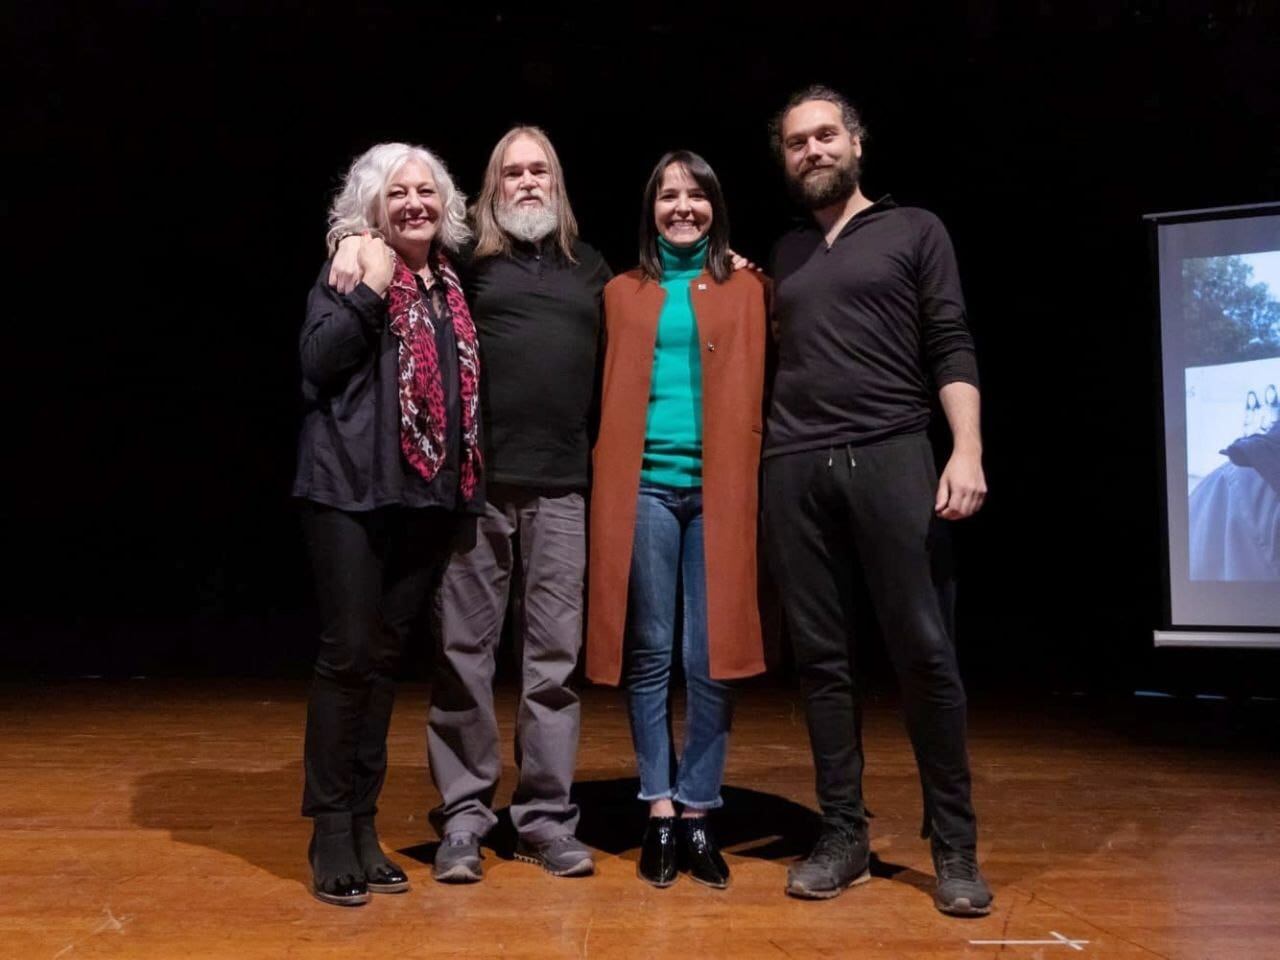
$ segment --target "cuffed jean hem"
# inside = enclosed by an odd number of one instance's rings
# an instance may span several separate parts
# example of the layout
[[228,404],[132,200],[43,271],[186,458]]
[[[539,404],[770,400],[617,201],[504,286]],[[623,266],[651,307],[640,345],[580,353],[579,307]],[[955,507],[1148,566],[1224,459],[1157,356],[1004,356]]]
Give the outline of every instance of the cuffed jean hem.
[[714,799],[709,801],[695,801],[684,799],[677,794],[675,798],[675,802],[680,804],[686,809],[693,810],[706,811],[718,809],[724,806],[724,802],[722,798],[718,796]]
[[642,789],[637,795],[638,800],[646,802],[653,802],[664,799],[671,800],[675,800],[675,794],[673,790],[668,790],[651,794],[646,794]]

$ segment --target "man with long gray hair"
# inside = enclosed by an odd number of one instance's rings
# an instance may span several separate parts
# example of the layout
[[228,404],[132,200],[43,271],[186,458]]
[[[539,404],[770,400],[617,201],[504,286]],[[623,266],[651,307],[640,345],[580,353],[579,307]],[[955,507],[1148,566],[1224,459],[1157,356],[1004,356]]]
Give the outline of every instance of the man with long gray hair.
[[[507,132],[493,149],[473,215],[477,242],[463,276],[479,338],[484,388],[482,405],[488,485],[485,515],[468,525],[453,550],[439,593],[440,643],[429,717],[428,746],[430,772],[444,802],[431,814],[442,835],[432,872],[441,882],[473,882],[482,879],[481,840],[497,821],[492,808],[502,763],[493,693],[496,655],[513,581],[519,591],[522,686],[516,732],[517,781],[510,810],[519,839],[516,855],[558,876],[582,876],[595,870],[590,850],[574,837],[579,812],[568,797],[575,767],[580,721],[579,700],[569,683],[581,648],[585,547],[585,510],[603,287],[612,274],[599,253],[579,239],[559,160],[545,132],[522,125]],[[352,237],[333,273],[339,287],[359,279],[354,254],[361,241]]]

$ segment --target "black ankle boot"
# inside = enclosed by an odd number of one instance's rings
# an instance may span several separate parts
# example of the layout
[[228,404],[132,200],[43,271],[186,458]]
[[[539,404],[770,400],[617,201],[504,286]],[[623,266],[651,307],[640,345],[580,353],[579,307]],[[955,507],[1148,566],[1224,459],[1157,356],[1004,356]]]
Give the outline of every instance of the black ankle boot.
[[309,846],[308,855],[313,874],[312,894],[322,902],[345,906],[357,906],[368,902],[370,895],[355,849],[351,814],[318,814],[314,819],[313,834]]
[[657,887],[666,887],[674,883],[678,875],[678,844],[675,817],[650,817],[645,831],[637,871],[640,878]]
[[373,814],[353,816],[353,828],[356,852],[369,891],[373,893],[400,893],[408,891],[410,886],[408,877],[398,865],[386,857],[381,847],[375,828]]
[[706,816],[680,818],[683,860],[691,878],[698,882],[719,889],[727,887],[730,875],[728,867],[708,826]]

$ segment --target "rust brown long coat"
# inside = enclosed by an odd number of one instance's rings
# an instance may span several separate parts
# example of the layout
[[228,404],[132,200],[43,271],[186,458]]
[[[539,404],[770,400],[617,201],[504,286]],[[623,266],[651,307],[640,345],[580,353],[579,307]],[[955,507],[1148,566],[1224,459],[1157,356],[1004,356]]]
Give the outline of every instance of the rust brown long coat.
[[[758,474],[762,436],[762,398],[767,328],[765,282],[748,270],[739,270],[719,285],[705,271],[690,283],[689,290],[701,348],[702,389],[703,521],[710,676],[716,679],[740,678],[762,673],[765,665],[757,600],[757,532]],[[634,531],[658,319],[667,294],[660,285],[634,270],[614,278],[604,290],[606,345],[599,439],[593,451],[586,675],[595,682],[617,686],[621,678]]]

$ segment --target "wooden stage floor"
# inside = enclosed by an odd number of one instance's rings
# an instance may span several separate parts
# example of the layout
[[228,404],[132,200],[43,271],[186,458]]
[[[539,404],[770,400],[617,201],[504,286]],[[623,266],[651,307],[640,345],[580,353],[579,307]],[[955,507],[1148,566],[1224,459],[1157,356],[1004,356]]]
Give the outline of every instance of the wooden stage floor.
[[[894,706],[873,702],[866,723],[875,878],[831,902],[797,902],[782,895],[786,865],[806,846],[813,824],[811,766],[798,696],[788,688],[746,690],[740,703],[719,833],[728,846],[734,884],[722,893],[683,880],[664,892],[650,888],[634,876],[640,825],[625,712],[615,691],[586,692],[578,790],[584,811],[580,835],[599,850],[597,877],[557,881],[510,857],[500,834],[482,885],[446,887],[429,880],[432,835],[424,815],[436,801],[424,761],[425,688],[403,687],[392,728],[391,768],[379,824],[415,883],[412,892],[350,910],[321,905],[306,893],[308,824],[297,813],[305,690],[301,682],[86,681],[0,685],[0,957],[40,958],[527,957],[797,958],[1070,957],[1266,958],[1280,956],[1280,766],[1272,740],[1277,703],[1210,704],[1133,701],[1107,705],[1066,697],[998,707],[973,697],[971,742],[984,869],[998,896],[990,918],[954,920],[934,912],[928,845],[917,838],[921,802],[912,757]],[[510,786],[512,693],[499,697],[508,747],[502,804]]]

